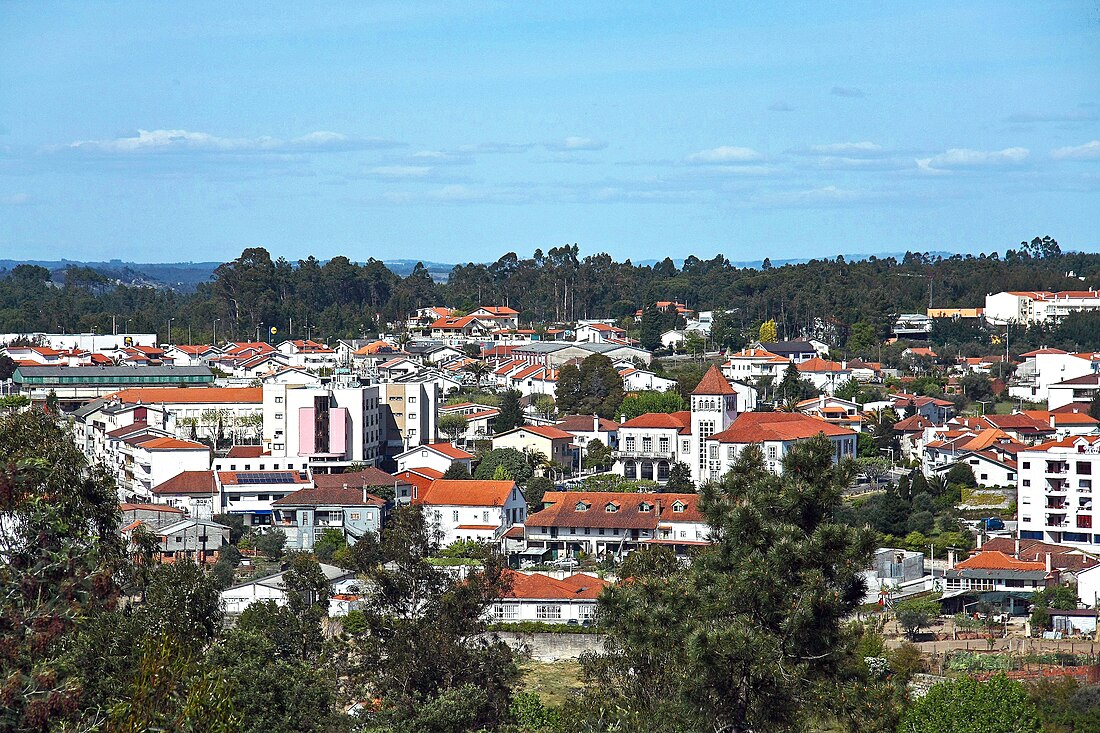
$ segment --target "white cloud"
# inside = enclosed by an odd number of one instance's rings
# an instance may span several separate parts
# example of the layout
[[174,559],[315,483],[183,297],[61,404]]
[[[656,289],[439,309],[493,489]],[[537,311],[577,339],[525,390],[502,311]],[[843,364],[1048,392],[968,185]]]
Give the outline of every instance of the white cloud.
[[458,148],[459,152],[466,153],[511,154],[526,152],[536,146],[532,143],[487,142],[474,145],[465,145]]
[[721,146],[716,148],[699,151],[687,157],[687,161],[691,163],[708,164],[732,164],[761,161],[764,157],[758,152],[750,148],[731,146]]
[[331,151],[395,147],[401,144],[396,142],[377,138],[356,138],[330,131],[315,131],[299,137],[285,140],[268,136],[232,138],[179,129],[170,130],[162,129],[149,131],[139,129],[136,136],[108,139],[75,141],[66,147],[71,150],[107,154],[128,154],[182,152],[214,153],[286,152]]
[[608,142],[590,138],[577,136],[569,136],[560,141],[547,143],[545,147],[550,150],[562,152],[581,151],[593,151],[602,150],[608,147]]
[[4,196],[0,196],[0,205],[23,205],[31,202],[31,198],[29,194],[22,192]]
[[1062,147],[1051,151],[1051,157],[1058,159],[1077,160],[1087,160],[1100,159],[1100,140],[1094,140],[1077,146]]
[[927,172],[941,173],[948,169],[993,167],[1019,165],[1027,159],[1030,151],[1026,148],[1018,147],[1013,147],[997,151],[984,151],[956,148],[947,150],[943,153],[928,158],[916,159],[918,168]]

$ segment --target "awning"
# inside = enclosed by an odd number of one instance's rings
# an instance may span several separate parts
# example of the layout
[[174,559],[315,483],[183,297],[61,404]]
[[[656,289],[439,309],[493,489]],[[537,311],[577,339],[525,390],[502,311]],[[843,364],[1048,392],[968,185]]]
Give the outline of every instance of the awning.
[[550,551],[545,548],[540,548],[530,547],[516,554],[523,556],[537,557],[541,557]]
[[269,509],[241,510],[233,510],[231,509],[227,512],[230,514],[239,514],[243,515],[247,514],[254,515],[271,515],[273,512]]

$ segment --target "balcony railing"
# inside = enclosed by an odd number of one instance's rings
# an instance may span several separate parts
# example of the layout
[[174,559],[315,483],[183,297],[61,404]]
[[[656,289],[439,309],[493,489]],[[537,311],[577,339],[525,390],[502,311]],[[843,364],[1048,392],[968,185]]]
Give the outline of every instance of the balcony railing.
[[654,450],[619,450],[614,452],[615,458],[645,458],[673,460],[675,455],[672,449],[664,450]]

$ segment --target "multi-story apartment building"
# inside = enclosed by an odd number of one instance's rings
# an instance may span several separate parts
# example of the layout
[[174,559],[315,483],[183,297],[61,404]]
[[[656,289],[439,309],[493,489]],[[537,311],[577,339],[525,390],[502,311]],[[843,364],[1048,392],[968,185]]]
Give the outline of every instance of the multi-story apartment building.
[[1033,447],[1018,454],[1018,514],[1020,538],[1074,546],[1084,549],[1100,550],[1100,523],[1094,525],[1094,482],[1100,480],[1100,436],[1073,436]]
[[272,457],[304,459],[314,471],[324,472],[358,463],[374,465],[382,458],[387,435],[381,389],[378,385],[302,385],[268,384],[263,387],[263,445]]
[[441,391],[433,381],[421,381],[386,382],[378,385],[385,412],[386,428],[386,455],[393,456],[410,448],[434,441],[437,433],[437,408]]
[[984,315],[989,323],[994,325],[1017,324],[1021,325],[1054,324],[1069,314],[1075,312],[1100,309],[1100,292],[1092,289],[1084,291],[1009,291],[986,295]]

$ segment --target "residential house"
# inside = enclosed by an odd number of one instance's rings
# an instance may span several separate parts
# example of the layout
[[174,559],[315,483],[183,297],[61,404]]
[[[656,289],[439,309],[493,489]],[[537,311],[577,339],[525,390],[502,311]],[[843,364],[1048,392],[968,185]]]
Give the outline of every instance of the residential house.
[[442,476],[453,464],[460,464],[468,470],[472,470],[473,454],[446,442],[440,442],[421,445],[407,450],[395,456],[399,473],[408,469],[430,468],[438,471]]
[[583,322],[574,329],[574,342],[604,343],[613,340],[626,338],[626,330],[604,322]]
[[298,490],[314,486],[304,473],[293,470],[268,470],[266,471],[217,471],[215,474],[221,500],[220,513],[241,514],[247,527],[269,527],[273,524],[272,513],[272,503]]
[[422,506],[433,531],[438,533],[442,547],[448,546],[459,540],[482,542],[496,542],[512,525],[523,524],[527,516],[526,500],[514,481],[468,480],[452,480],[440,479],[435,481],[413,503]]
[[543,495],[544,508],[527,516],[524,532],[527,547],[560,557],[573,556],[581,552],[593,557],[622,556],[645,545],[662,544],[671,546],[680,554],[686,554],[691,548],[709,544],[709,528],[698,506],[699,494],[638,492],[634,493],[576,491],[552,491]]
[[540,454],[569,473],[576,471],[579,467],[578,451],[573,443],[573,435],[557,427],[549,425],[525,425],[506,432],[495,435],[492,440],[493,449],[510,448],[526,453],[530,452]]
[[492,603],[487,612],[487,620],[496,623],[517,623],[531,621],[550,623],[572,623],[587,626],[595,622],[600,592],[612,584],[594,575],[579,573],[558,580],[542,573],[526,573],[508,570],[506,574],[508,579],[508,591]]
[[676,380],[658,376],[653,372],[631,366],[620,368],[619,374],[623,381],[623,388],[625,392],[652,391],[659,391],[663,392],[675,389],[678,384]]
[[156,501],[184,511],[191,517],[208,520],[221,510],[220,500],[213,470],[185,470],[168,480],[154,487],[152,492]]
[[212,563],[216,561],[221,548],[230,543],[230,527],[206,519],[189,517],[152,530],[158,541],[159,557],[162,562],[173,562],[189,559],[201,564]]
[[807,341],[799,341],[764,342],[758,342],[754,347],[787,359],[799,365],[821,355],[817,347]]
[[852,373],[845,363],[827,360],[820,357],[814,357],[798,364],[798,368],[800,377],[811,382],[820,391],[831,396],[839,386],[848,382],[852,377]]
[[[282,571],[233,586],[221,592],[220,601],[225,613],[234,616],[241,614],[254,602],[263,601],[273,601],[276,605],[285,606],[288,602],[284,578],[287,571]],[[329,585],[329,590],[325,595],[358,593],[360,584],[354,572],[320,562],[320,569]],[[314,603],[324,599],[306,598],[306,603]]]
[[382,525],[385,500],[368,492],[366,487],[355,487],[343,485],[301,489],[271,503],[275,514],[274,526],[285,533],[287,538],[286,547],[293,550],[312,550],[316,542],[329,530],[338,532],[348,544],[353,544],[369,533],[379,536]]

